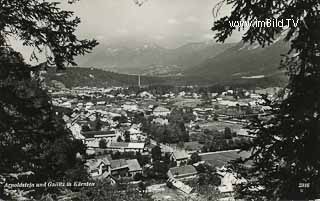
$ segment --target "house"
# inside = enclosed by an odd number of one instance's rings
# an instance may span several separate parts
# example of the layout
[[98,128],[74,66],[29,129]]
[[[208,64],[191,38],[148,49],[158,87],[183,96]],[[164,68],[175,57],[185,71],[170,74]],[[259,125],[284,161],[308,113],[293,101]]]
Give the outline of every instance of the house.
[[98,148],[99,146],[99,142],[101,139],[105,139],[108,142],[116,141],[118,134],[115,133],[115,131],[84,131],[80,133],[82,134],[81,135],[85,137],[85,139],[83,139],[83,141],[87,146],[88,147]]
[[217,168],[217,172],[219,176],[221,179],[221,183],[218,187],[219,192],[223,195],[227,195],[232,196],[233,193],[236,185],[246,182],[246,181],[243,177],[242,179],[237,177],[236,174],[224,167],[220,168]]
[[176,162],[177,164],[177,166],[182,166],[180,165],[186,164],[189,157],[189,156],[186,151],[182,150],[175,150],[171,153],[170,158],[170,160]]
[[155,116],[166,116],[170,114],[170,110],[164,107],[160,106],[159,106],[155,108],[154,107],[153,114]]
[[162,125],[168,125],[169,124],[168,119],[164,119],[159,117],[154,119],[153,118],[152,123],[154,123]]
[[85,105],[87,110],[88,109],[90,108],[95,105],[91,102],[87,102]]
[[101,138],[108,140],[116,140],[117,134],[113,131],[107,130],[109,131],[82,131],[81,134],[86,138],[103,139]]
[[151,99],[155,97],[150,93],[146,91],[141,92],[139,95],[141,98],[147,98]]
[[128,160],[126,161],[129,169],[129,173],[128,176],[132,176],[133,177],[137,174],[139,173],[142,174],[142,169],[137,159],[130,159],[132,160]]
[[104,101],[99,101],[95,104],[100,105],[105,105],[107,103]]
[[134,111],[138,110],[138,105],[137,105],[134,103],[127,103],[122,105],[122,109],[126,111]]
[[131,152],[129,151],[138,152],[144,152],[145,150],[145,143],[139,142],[112,142],[106,147],[110,150],[112,150],[122,152]]
[[75,139],[84,140],[85,138],[81,133],[81,129],[82,129],[80,125],[76,123],[67,123],[67,128],[69,128],[72,133],[72,134]]
[[170,183],[176,188],[187,194],[190,194],[191,193],[193,189],[189,186],[180,181],[177,180],[173,178],[169,178],[168,181],[168,183]]
[[129,131],[130,135],[130,141],[135,141],[144,142],[146,138],[146,137],[138,127],[138,129],[136,128],[131,127],[128,131]]
[[92,179],[95,180],[103,180],[105,184],[115,185],[117,182],[116,178],[115,178],[112,176],[111,176],[110,172],[106,172],[108,171],[105,172],[101,175],[96,176],[92,176]]
[[128,176],[129,168],[127,163],[125,159],[119,159],[115,160],[111,160],[110,162],[111,172],[110,170],[111,176],[118,177],[124,177]]
[[111,168],[111,164],[108,158],[106,157],[102,158],[96,159],[90,159],[86,161],[85,165],[89,174],[93,177],[99,176],[103,174],[105,172],[110,172]]
[[167,173],[168,177],[171,178],[179,179],[192,178],[196,176],[197,175],[197,171],[194,166],[190,165],[185,165],[187,166],[174,167],[169,169]]

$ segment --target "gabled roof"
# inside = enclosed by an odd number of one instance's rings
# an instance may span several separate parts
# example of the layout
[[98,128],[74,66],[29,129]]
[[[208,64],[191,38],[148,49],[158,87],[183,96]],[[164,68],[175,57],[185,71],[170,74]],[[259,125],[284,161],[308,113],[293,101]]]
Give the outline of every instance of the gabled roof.
[[112,160],[110,161],[111,165],[111,169],[113,170],[115,169],[128,168],[128,165],[125,159],[119,159],[115,160]]
[[112,135],[115,135],[115,131],[84,131],[80,133],[87,138],[92,138],[96,136]]
[[154,112],[170,112],[170,110],[164,107],[160,106],[156,107],[153,111]]
[[179,189],[180,190],[188,194],[190,194],[191,193],[193,189],[189,186],[180,181],[177,180],[173,178],[169,178],[168,181],[172,183],[172,185]]
[[105,165],[110,165],[110,162],[107,157],[102,158],[96,159],[91,159],[87,160],[85,164],[88,168],[92,170],[98,168],[101,163],[103,163]]
[[110,146],[108,147],[119,148],[127,148],[129,143],[125,142],[111,142]]
[[101,175],[93,176],[92,179],[97,180],[103,180],[109,177],[110,177],[110,173],[106,171]]
[[129,143],[128,146],[128,148],[137,149],[143,149],[145,147],[145,143]]
[[176,160],[187,159],[189,157],[187,153],[188,152],[186,152],[183,150],[175,150],[172,154],[175,158]]
[[130,133],[131,134],[138,134],[143,132],[135,128],[132,128],[132,127],[128,130]]
[[182,166],[170,168],[169,171],[173,174],[171,175],[175,176],[190,174],[197,174],[197,171],[194,166],[190,165],[185,165],[187,166]]
[[145,147],[145,143],[136,143],[128,142],[130,143],[126,142],[112,142],[109,147],[114,148],[124,148],[139,149],[143,149]]
[[137,159],[131,159],[133,160],[128,160],[126,161],[128,165],[129,171],[131,172],[138,171],[142,171],[142,169]]

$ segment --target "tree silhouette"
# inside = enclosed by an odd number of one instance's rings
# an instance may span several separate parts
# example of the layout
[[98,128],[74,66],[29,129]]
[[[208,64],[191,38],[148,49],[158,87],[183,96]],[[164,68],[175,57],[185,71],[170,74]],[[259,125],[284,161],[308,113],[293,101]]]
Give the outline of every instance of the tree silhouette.
[[192,165],[193,164],[198,162],[201,161],[201,158],[198,153],[194,152],[196,153],[192,153],[190,157],[190,160],[187,162]]
[[289,82],[286,88],[286,96],[269,103],[273,108],[269,118],[264,120],[257,118],[252,121],[249,128],[256,137],[247,149],[253,153],[249,159],[253,161],[252,167],[246,169],[242,164],[246,161],[240,160],[234,166],[241,176],[249,181],[242,185],[238,191],[242,197],[248,198],[273,200],[278,199],[298,199],[302,200],[314,199],[319,195],[320,179],[320,151],[319,142],[320,122],[319,118],[320,110],[320,27],[320,2],[315,0],[307,1],[280,1],[276,0],[264,1],[252,1],[240,0],[228,1],[222,0],[214,10],[214,15],[224,3],[233,5],[231,14],[214,22],[213,31],[217,31],[215,38],[219,41],[224,42],[236,28],[229,25],[229,21],[246,21],[253,22],[257,20],[264,21],[268,19],[287,20],[287,19],[298,20],[296,27],[292,22],[286,27],[264,27],[252,26],[245,30],[242,40],[245,42],[258,43],[263,47],[273,43],[278,38],[284,36],[284,40],[290,43],[290,49],[281,62],[281,67],[286,69],[289,78]]
[[156,145],[158,146],[153,147],[151,151],[151,153],[153,161],[156,161],[161,159],[161,154],[162,154],[160,146]]
[[102,148],[103,149],[107,147],[107,141],[105,139],[101,139],[99,142],[99,148]]
[[[1,1],[0,24],[0,46],[6,46],[8,43],[8,37],[13,36],[22,41],[24,45],[34,47],[34,50],[31,58],[37,60],[39,55],[38,53],[46,53],[47,62],[56,65],[58,69],[64,69],[66,64],[71,64],[75,66],[74,57],[78,55],[82,55],[89,52],[92,48],[98,44],[96,40],[80,40],[74,33],[77,27],[80,22],[80,18],[74,16],[74,12],[61,9],[58,2],[51,2],[36,0],[14,0],[10,1]],[[74,3],[76,0],[72,0],[68,3]]]
[[[49,64],[55,64],[59,70],[70,64],[74,64],[74,57],[88,52],[98,43],[94,40],[80,40],[74,33],[80,21],[72,12],[61,9],[59,3],[36,0],[14,0],[10,1],[0,1],[0,95],[0,174],[7,176],[12,173],[18,175],[30,171],[34,174],[28,175],[27,182],[34,182],[73,180],[78,180],[88,179],[80,154],[85,154],[85,147],[81,141],[75,140],[59,114],[55,111],[50,98],[42,82],[41,69]],[[9,37],[21,40],[25,46],[35,47],[31,59],[37,59],[40,54],[46,53],[47,63],[34,66],[26,64],[20,53],[13,50],[9,45]],[[9,181],[15,178],[8,177]],[[70,0],[70,4],[76,0]]]
[[130,142],[131,141],[130,138],[130,131],[125,131],[124,134],[125,142]]
[[0,64],[1,68],[0,81],[1,79],[0,92],[2,95],[0,98],[0,153],[1,157],[0,166],[0,173],[5,175],[11,173],[19,174],[29,171],[34,173],[29,179],[40,181],[51,179],[59,179],[71,177],[75,179],[77,175],[69,175],[72,169],[84,168],[82,161],[77,157],[77,153],[85,154],[85,147],[81,141],[74,140],[70,131],[66,129],[65,124],[60,115],[57,115],[52,106],[50,98],[42,87],[38,77],[33,74],[38,73],[24,63],[21,55],[10,48],[0,48]]

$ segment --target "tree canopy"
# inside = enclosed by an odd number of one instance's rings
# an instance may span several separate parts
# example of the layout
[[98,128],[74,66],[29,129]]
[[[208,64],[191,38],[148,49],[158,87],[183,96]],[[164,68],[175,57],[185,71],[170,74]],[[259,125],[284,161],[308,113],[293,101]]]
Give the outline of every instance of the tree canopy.
[[[10,38],[22,41],[24,46],[30,46],[34,48],[32,58],[37,59],[40,53],[46,53],[47,64],[57,65],[57,69],[62,69],[69,64],[74,64],[74,57],[88,52],[98,43],[94,40],[80,40],[74,33],[81,20],[72,12],[61,9],[58,2],[34,0],[0,0],[0,95],[0,174],[6,177],[8,183],[15,178],[9,175],[22,175],[26,172],[32,173],[18,178],[30,182],[36,181],[38,182],[71,180],[69,181],[88,179],[81,155],[85,155],[85,147],[82,142],[73,138],[72,134],[66,127],[61,115],[54,108],[51,102],[51,98],[44,87],[40,67],[48,65],[31,66],[27,64],[20,53],[10,48]],[[74,0],[68,2],[74,4]]]
[[287,19],[298,20],[297,26],[291,25],[283,27],[272,27],[252,26],[245,29],[242,41],[252,43],[256,42],[263,46],[271,44],[281,37],[290,44],[290,51],[284,56],[280,66],[285,69],[289,77],[289,82],[286,89],[286,96],[269,103],[274,108],[268,120],[254,119],[249,127],[256,137],[247,149],[253,152],[249,159],[254,162],[251,168],[244,168],[242,160],[234,166],[242,177],[246,178],[248,182],[240,187],[238,191],[242,197],[258,199],[264,198],[269,200],[278,199],[315,199],[319,194],[320,182],[319,178],[320,166],[320,150],[319,146],[320,140],[319,136],[320,128],[320,53],[320,2],[316,0],[304,1],[283,1],[273,0],[267,1],[259,0],[255,1],[237,0],[223,0],[214,8],[214,15],[225,3],[233,6],[231,14],[216,21],[212,29],[216,34],[216,40],[223,42],[235,31],[237,27],[231,27],[229,21],[246,21],[253,22],[257,20],[264,21],[268,19],[286,20]]
[[[39,55],[38,53],[46,54],[48,63],[56,65],[58,69],[63,69],[66,64],[71,64],[75,66],[74,57],[78,55],[82,55],[89,52],[92,48],[98,44],[96,40],[79,39],[75,34],[76,29],[80,22],[80,17],[75,17],[73,12],[64,10],[59,6],[60,2],[32,0],[1,0],[0,17],[0,46],[4,46],[8,45],[9,37],[13,37],[23,42],[23,45],[33,47],[34,49],[32,56],[33,59],[37,59]],[[77,0],[69,0],[68,3],[75,3]]]

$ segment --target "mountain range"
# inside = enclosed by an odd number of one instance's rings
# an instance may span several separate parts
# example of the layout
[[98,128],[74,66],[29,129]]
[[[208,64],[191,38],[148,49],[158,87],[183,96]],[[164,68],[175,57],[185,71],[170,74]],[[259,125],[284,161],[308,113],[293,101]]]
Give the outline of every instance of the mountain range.
[[263,48],[257,44],[249,44],[239,43],[229,48],[225,51],[219,54],[212,58],[207,59],[202,63],[196,66],[189,68],[184,71],[185,76],[197,77],[201,77],[204,79],[212,81],[216,80],[220,81],[223,80],[246,79],[259,79],[267,77],[276,77],[281,80],[286,79],[283,70],[279,69],[280,64],[281,60],[283,54],[287,53],[289,49],[289,44],[280,40],[270,45]]
[[[99,82],[121,85],[137,84],[137,74],[144,76],[145,84],[162,84],[162,82],[173,84],[187,85],[196,84],[202,85],[219,84],[223,83],[227,84],[234,83],[244,85],[256,84],[261,85],[270,85],[275,86],[284,85],[287,81],[285,74],[278,68],[281,60],[281,55],[286,53],[289,49],[289,44],[279,39],[271,45],[263,48],[257,44],[237,43],[218,44],[212,41],[195,43],[190,43],[174,49],[167,49],[159,46],[153,43],[120,43],[100,44],[92,53],[77,59],[79,66],[91,69],[92,74],[97,78],[101,77]],[[79,76],[86,76],[78,82],[80,83],[70,82],[69,85],[83,84],[81,82],[92,82],[98,84],[97,79],[93,82],[87,75],[83,74],[86,70],[77,70],[75,68],[70,71],[73,75],[79,73]],[[105,74],[102,78],[99,74]],[[93,68],[101,70],[92,70]]]
[[109,44],[102,44],[95,48],[92,53],[78,59],[77,63],[81,66],[93,67],[115,72],[129,74],[137,74],[153,76],[177,76],[182,75],[185,70],[201,64],[202,62],[215,56],[221,53],[234,45],[235,44],[217,44],[209,41],[202,43],[190,43],[175,49],[167,49],[159,46],[153,43],[129,43],[125,44],[121,43]]

